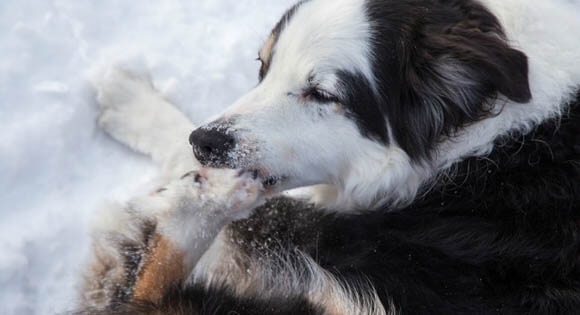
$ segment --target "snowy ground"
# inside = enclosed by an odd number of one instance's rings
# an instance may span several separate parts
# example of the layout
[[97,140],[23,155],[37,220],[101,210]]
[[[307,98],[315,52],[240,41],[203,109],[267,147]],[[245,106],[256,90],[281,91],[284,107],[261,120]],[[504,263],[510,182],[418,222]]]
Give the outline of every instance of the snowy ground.
[[0,314],[53,314],[69,310],[75,303],[74,287],[88,247],[88,230],[99,204],[106,199],[123,200],[153,177],[155,171],[148,161],[115,143],[95,127],[96,109],[87,78],[92,69],[119,59],[128,59],[133,65],[152,72],[156,86],[197,123],[220,111],[257,82],[257,50],[270,28],[293,0],[165,0],[161,1],[103,0],[2,0],[0,4],[0,182]]

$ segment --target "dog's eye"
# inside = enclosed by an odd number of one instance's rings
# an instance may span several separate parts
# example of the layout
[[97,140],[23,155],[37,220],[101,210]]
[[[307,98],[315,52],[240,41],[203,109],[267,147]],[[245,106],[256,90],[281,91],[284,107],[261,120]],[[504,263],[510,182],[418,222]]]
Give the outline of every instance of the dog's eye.
[[339,102],[338,98],[331,94],[325,91],[315,87],[311,87],[304,92],[303,97],[320,103],[333,103],[333,102],[337,103]]

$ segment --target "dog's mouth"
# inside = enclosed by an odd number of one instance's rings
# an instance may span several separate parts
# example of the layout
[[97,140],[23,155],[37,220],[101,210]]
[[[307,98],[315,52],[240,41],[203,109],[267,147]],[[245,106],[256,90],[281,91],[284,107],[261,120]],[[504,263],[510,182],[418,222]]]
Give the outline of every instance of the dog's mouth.
[[281,177],[270,176],[263,179],[262,183],[264,186],[265,187],[272,187],[276,186],[281,182],[283,178]]
[[264,188],[268,189],[272,189],[277,186],[278,186],[283,182],[284,178],[284,176],[276,176],[270,175],[265,171],[263,170],[254,169],[250,170],[241,170],[240,173],[250,172],[251,173],[253,178],[256,179],[260,179]]

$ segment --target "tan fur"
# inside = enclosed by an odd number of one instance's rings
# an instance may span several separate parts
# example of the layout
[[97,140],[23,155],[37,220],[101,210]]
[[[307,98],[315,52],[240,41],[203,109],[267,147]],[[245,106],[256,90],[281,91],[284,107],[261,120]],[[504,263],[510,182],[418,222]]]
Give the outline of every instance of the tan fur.
[[184,258],[184,253],[171,244],[167,239],[160,235],[156,234],[152,245],[146,258],[135,285],[134,290],[133,298],[137,300],[148,301],[157,301],[161,299],[168,288],[176,284],[182,283],[186,277],[186,269],[183,264]]
[[263,64],[269,65],[272,55],[272,50],[275,43],[276,38],[274,34],[271,34],[265,42],[261,49],[260,48],[259,55],[260,59],[265,63]]

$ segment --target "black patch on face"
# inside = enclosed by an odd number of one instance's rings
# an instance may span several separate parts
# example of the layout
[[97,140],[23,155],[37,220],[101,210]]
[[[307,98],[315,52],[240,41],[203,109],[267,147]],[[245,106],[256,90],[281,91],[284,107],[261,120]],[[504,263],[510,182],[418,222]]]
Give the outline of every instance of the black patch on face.
[[369,81],[360,73],[356,74],[344,71],[337,72],[338,82],[337,90],[341,93],[340,102],[346,109],[346,116],[354,120],[363,136],[379,141],[385,144],[389,144],[388,130],[385,115],[382,111],[382,106],[378,102],[379,99],[375,95]]
[[[531,97],[528,82],[528,70],[527,57],[521,52],[509,47],[498,19],[481,5],[472,0],[368,0],[367,13],[373,29],[372,50],[374,58],[373,67],[378,93],[374,96],[379,109],[370,111],[365,104],[363,109],[351,108],[373,132],[385,132],[373,118],[375,114],[382,113],[386,116],[391,127],[394,139],[413,160],[422,160],[430,158],[437,143],[466,125],[491,116],[493,103],[499,92],[514,102],[526,103]],[[358,94],[365,102],[370,97]]]

